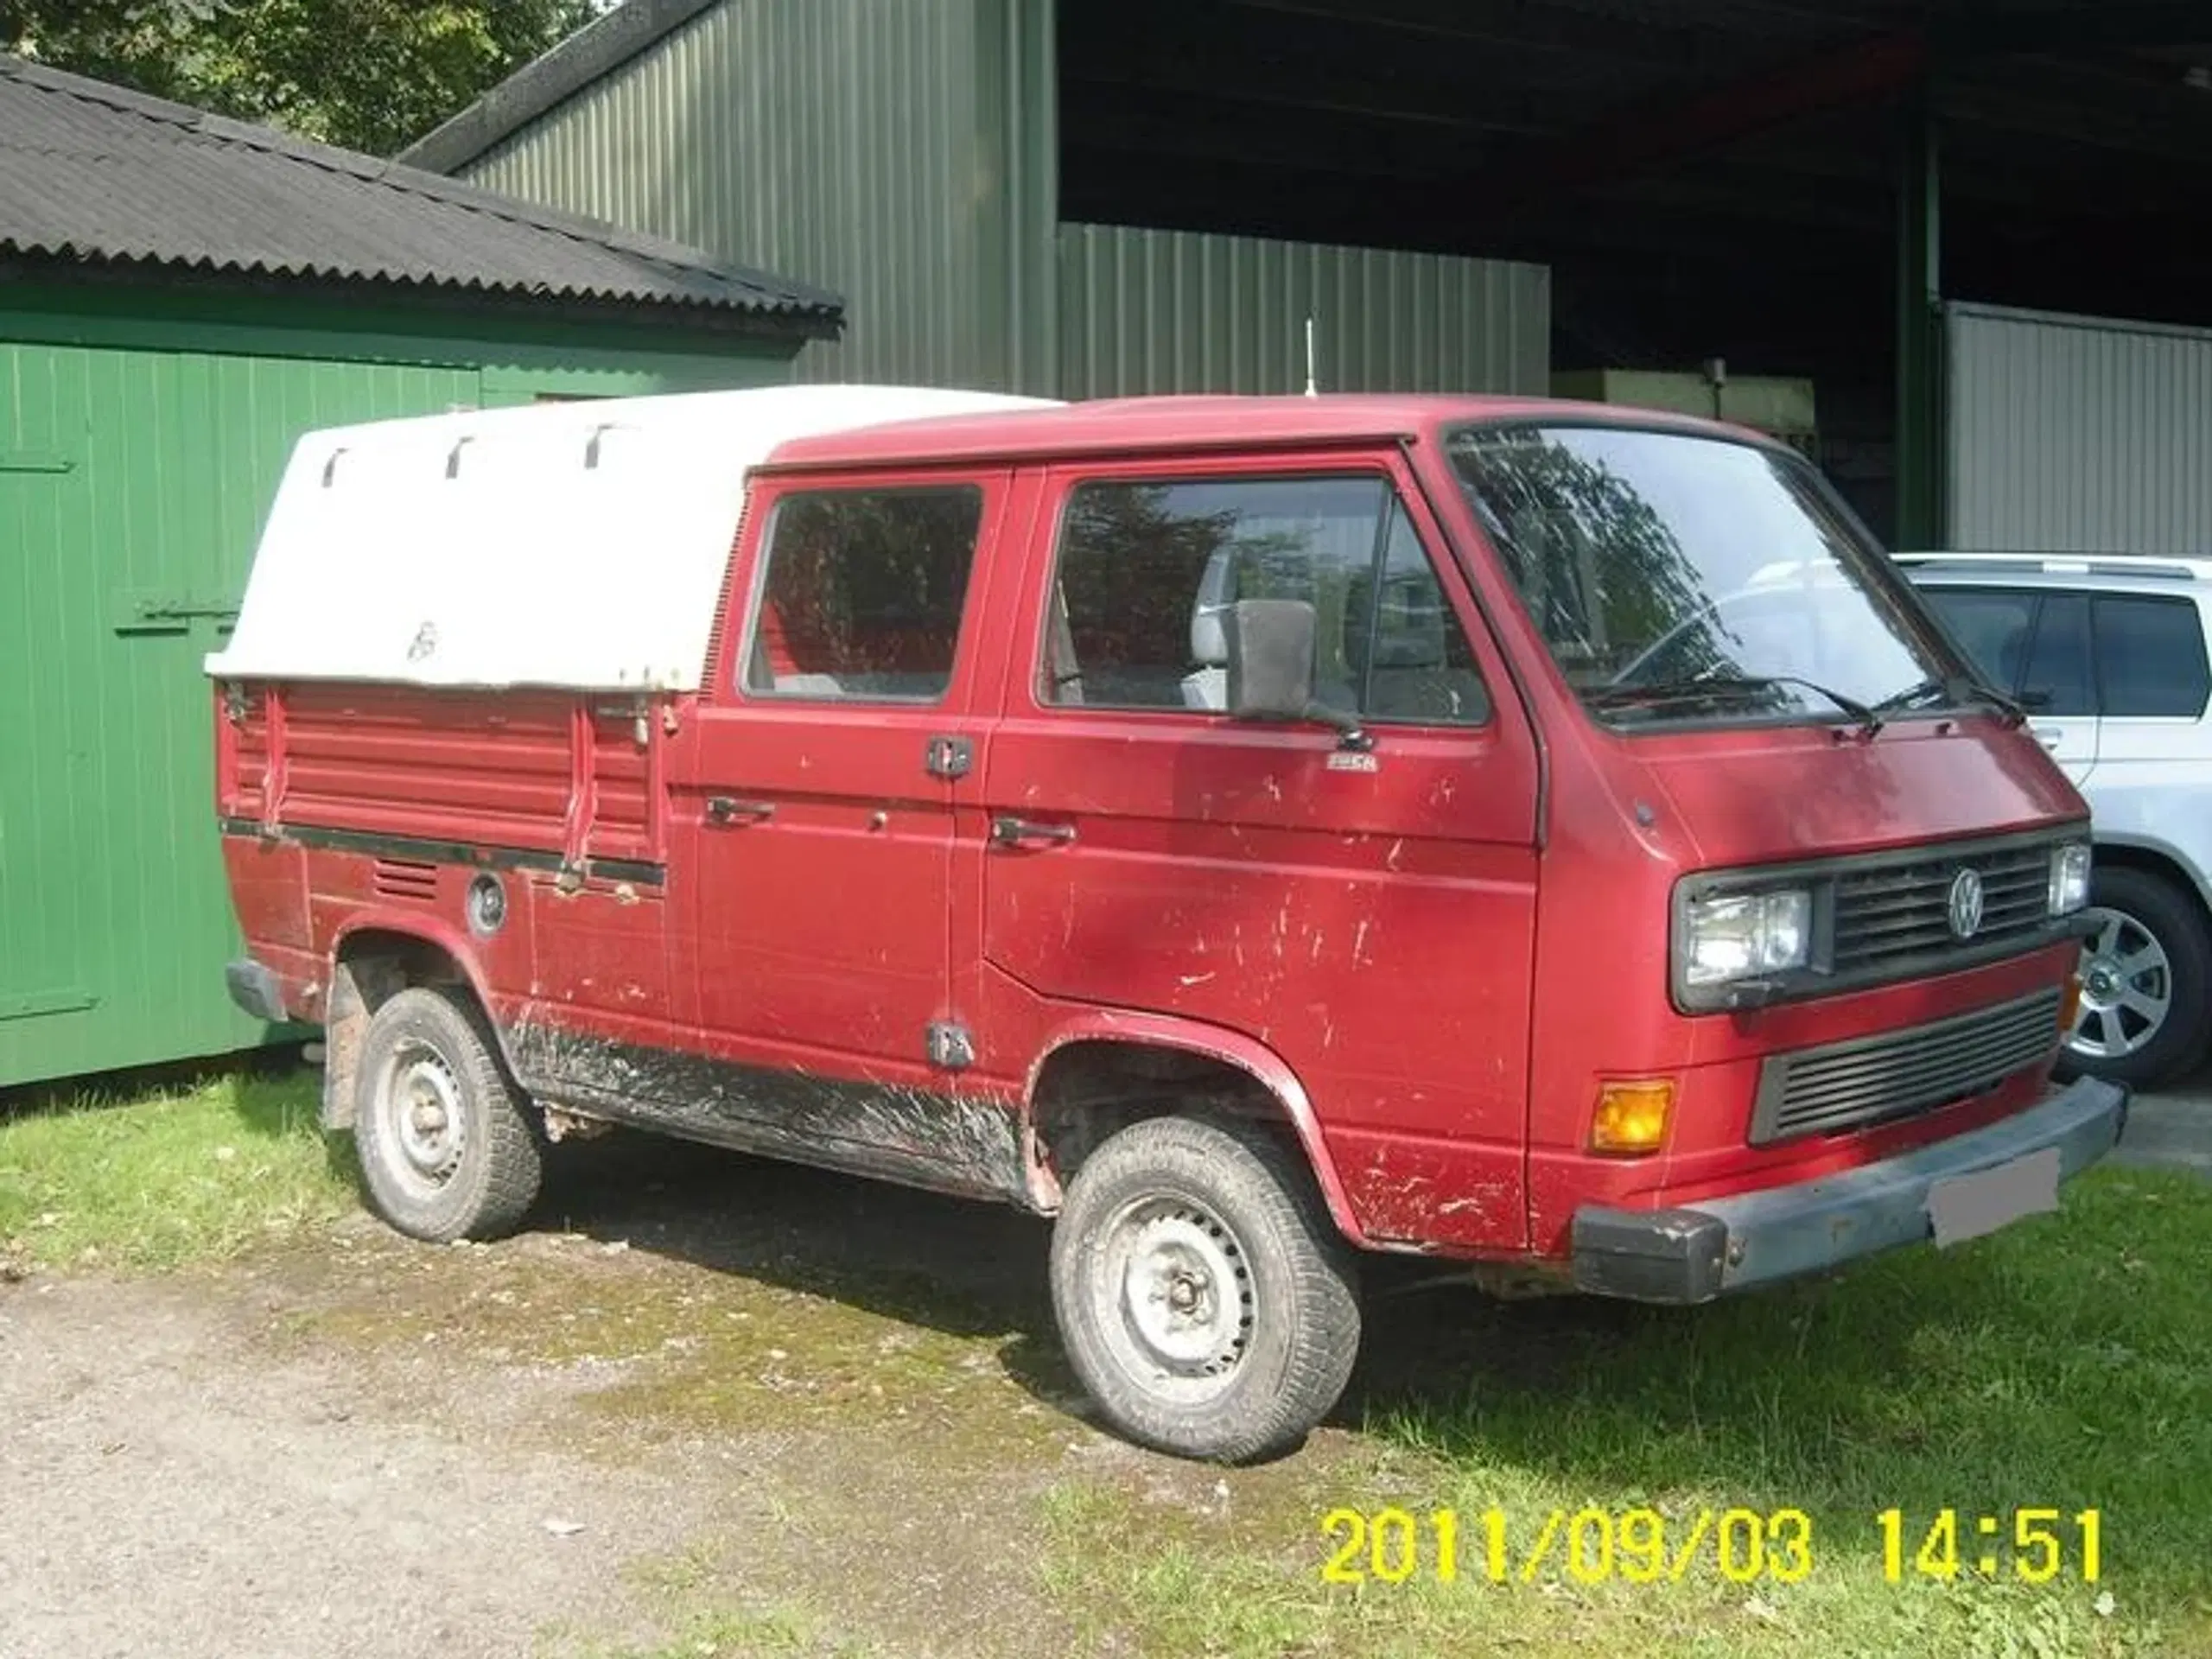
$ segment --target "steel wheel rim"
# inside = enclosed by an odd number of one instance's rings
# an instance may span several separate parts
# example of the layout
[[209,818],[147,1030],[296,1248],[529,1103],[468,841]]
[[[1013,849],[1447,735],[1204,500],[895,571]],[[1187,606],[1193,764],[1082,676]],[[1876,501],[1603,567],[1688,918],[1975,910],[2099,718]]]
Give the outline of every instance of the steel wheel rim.
[[2118,1060],[2142,1052],[2162,1033],[2173,1006],[2173,983],[2171,961],[2155,935],[2139,919],[2122,912],[2094,906],[2087,912],[2099,922],[2099,931],[2083,944],[2080,965],[2082,983],[2081,1002],[2068,1046],[2075,1055],[2095,1060]]
[[408,1194],[418,1199],[433,1199],[450,1185],[467,1151],[467,1122],[458,1078],[442,1057],[426,1045],[408,1042],[397,1050],[380,1071],[373,1103],[386,1152],[382,1162]]
[[1233,1385],[1249,1351],[1260,1306],[1248,1258],[1232,1230],[1209,1206],[1185,1196],[1156,1195],[1124,1205],[1106,1226],[1092,1275],[1091,1297],[1099,1327],[1122,1370],[1152,1395],[1169,1402],[1194,1406],[1217,1397]]

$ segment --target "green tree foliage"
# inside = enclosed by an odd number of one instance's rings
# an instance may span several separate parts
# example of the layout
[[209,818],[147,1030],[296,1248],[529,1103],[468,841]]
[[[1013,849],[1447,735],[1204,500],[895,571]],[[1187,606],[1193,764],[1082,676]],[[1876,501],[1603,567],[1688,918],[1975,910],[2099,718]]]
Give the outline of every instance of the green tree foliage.
[[0,48],[48,64],[249,121],[270,123],[304,137],[378,155],[390,155],[456,111],[491,86],[607,9],[612,0],[0,0]]

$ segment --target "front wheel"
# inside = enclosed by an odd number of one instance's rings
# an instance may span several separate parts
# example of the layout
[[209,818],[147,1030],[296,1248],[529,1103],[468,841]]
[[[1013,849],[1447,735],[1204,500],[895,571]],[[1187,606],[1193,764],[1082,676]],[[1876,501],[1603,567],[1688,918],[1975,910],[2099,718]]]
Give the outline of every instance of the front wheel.
[[540,1179],[538,1147],[472,1001],[442,988],[413,987],[395,994],[372,1014],[359,1056],[354,1132],[360,1166],[373,1207],[400,1232],[430,1242],[495,1238],[515,1230],[536,1196]]
[[1331,1224],[1307,1171],[1274,1137],[1253,1126],[1163,1116],[1138,1122],[1107,1139],[1077,1170],[1053,1231],[1051,1280],[1057,1319],[1072,1366],[1109,1425],[1134,1440],[1173,1454],[1228,1462],[1249,1461],[1295,1447],[1341,1395],[1357,1355],[1361,1327],[1354,1256]]
[[2082,945],[2081,1007],[2063,1059],[2066,1070],[2145,1088],[2171,1080],[2202,1058],[2212,1028],[2208,1026],[2208,997],[2212,995],[2212,952],[2196,904],[2173,884],[2147,873],[2119,866],[2095,869],[2088,913],[2099,928]]

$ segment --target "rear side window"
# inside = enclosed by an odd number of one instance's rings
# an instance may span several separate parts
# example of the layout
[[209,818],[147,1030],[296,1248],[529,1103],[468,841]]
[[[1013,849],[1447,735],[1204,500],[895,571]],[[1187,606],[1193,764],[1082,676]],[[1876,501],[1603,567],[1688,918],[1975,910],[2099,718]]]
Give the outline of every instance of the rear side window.
[[948,690],[982,510],[981,489],[962,486],[810,492],[786,496],[775,511],[749,628],[742,683],[750,693],[838,700],[935,701]]
[[1318,616],[1314,686],[1316,700],[1373,721],[1471,725],[1487,719],[1490,709],[1468,643],[1405,509],[1386,481],[1373,475],[1083,484],[1072,493],[1065,518],[1039,690],[1044,702],[1138,709],[1226,710],[1228,650],[1224,613],[1240,599],[1287,598],[1312,603]]
[[2202,715],[2212,684],[2199,610],[2190,600],[2100,596],[2094,601],[2094,618],[2102,714],[2107,716],[2197,716]]

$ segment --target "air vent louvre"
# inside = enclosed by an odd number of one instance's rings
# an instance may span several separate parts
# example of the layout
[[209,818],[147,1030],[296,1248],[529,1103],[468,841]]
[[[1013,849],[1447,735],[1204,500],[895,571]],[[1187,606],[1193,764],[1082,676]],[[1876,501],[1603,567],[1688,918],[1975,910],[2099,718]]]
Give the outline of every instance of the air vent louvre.
[[372,890],[380,898],[426,903],[436,898],[439,867],[431,863],[379,857],[373,863]]

